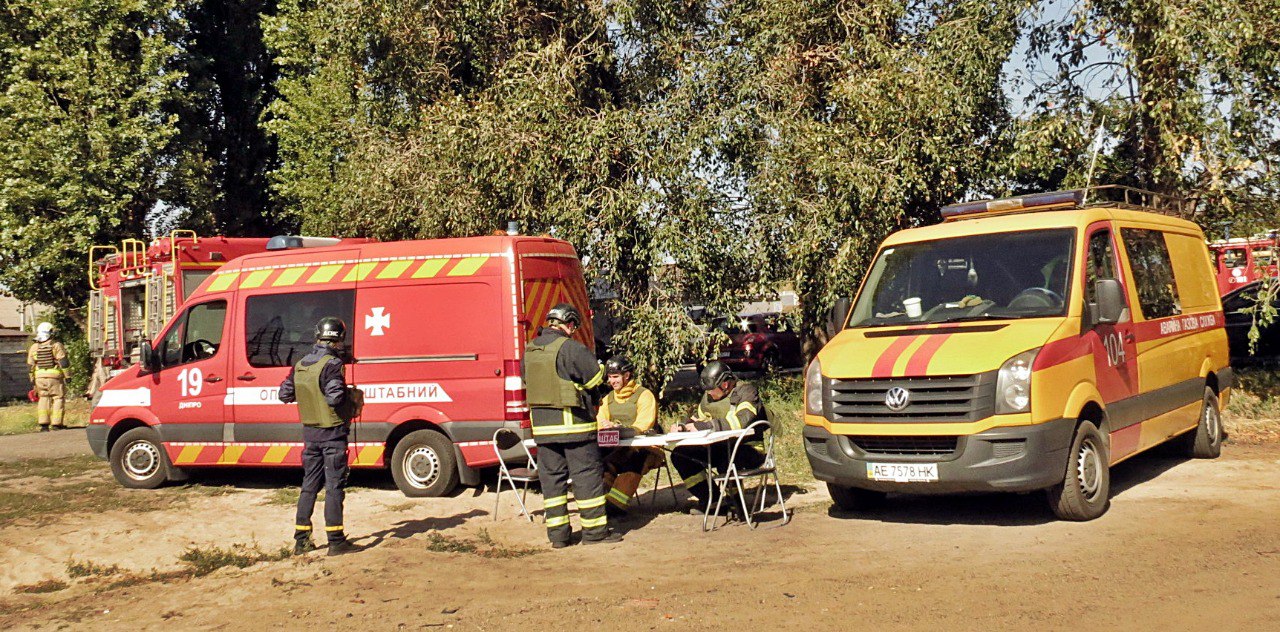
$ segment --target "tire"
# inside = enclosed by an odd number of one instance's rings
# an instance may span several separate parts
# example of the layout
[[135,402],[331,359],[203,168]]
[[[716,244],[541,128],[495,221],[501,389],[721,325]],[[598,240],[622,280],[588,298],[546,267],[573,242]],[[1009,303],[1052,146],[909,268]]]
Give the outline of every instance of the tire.
[[1109,506],[1109,457],[1106,444],[1102,434],[1092,422],[1082,421],[1077,428],[1072,442],[1063,482],[1048,488],[1047,493],[1049,502],[1054,513],[1059,519],[1073,521],[1085,521],[1092,520],[1104,514]]
[[1204,390],[1202,408],[1197,426],[1194,431],[1188,433],[1183,437],[1186,455],[1193,458],[1212,459],[1220,456],[1224,436],[1218,398],[1211,388],[1207,387]]
[[883,492],[839,485],[828,483],[827,487],[836,507],[843,511],[852,512],[861,512],[873,510],[885,505],[887,494]]
[[109,455],[109,460],[113,474],[118,482],[126,488],[141,489],[154,489],[159,487],[169,479],[171,465],[157,432],[149,427],[139,427],[128,431],[118,438],[111,448]]
[[408,434],[397,443],[392,456],[391,468],[392,476],[398,488],[408,497],[438,497],[449,493],[456,488],[459,478],[454,446],[451,440],[443,434],[434,430],[418,430]]

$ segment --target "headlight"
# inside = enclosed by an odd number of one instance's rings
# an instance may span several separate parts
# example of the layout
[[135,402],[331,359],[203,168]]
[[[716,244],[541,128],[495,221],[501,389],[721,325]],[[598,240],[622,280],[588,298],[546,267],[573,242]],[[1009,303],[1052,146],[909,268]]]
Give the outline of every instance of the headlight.
[[805,391],[806,413],[814,415],[823,415],[823,382],[819,360],[816,357],[810,364],[806,372],[805,383]]
[[1015,355],[1004,363],[999,370],[996,388],[996,414],[1003,414],[1024,412],[1028,411],[1030,406],[1032,369],[1034,361],[1040,349],[1037,348]]

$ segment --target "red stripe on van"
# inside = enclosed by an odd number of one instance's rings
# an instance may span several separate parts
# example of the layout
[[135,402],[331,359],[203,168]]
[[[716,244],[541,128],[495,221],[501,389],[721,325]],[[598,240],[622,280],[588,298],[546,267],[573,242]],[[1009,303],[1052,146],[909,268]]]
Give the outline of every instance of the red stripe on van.
[[952,334],[928,335],[925,341],[909,360],[905,369],[905,376],[922,376],[927,374],[928,365],[939,349]]
[[1110,452],[1110,459],[1112,463],[1137,451],[1140,442],[1142,423],[1137,423],[1111,433],[1110,434],[1111,449]]
[[884,378],[891,377],[893,368],[899,358],[905,351],[919,336],[906,336],[895,339],[890,345],[880,356],[874,364],[871,377],[876,378]]

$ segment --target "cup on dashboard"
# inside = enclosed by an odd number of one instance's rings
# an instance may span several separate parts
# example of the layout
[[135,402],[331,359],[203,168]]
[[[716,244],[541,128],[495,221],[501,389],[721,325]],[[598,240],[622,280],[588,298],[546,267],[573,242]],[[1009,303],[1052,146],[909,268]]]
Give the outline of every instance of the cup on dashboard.
[[902,300],[902,302],[907,316],[911,318],[917,318],[922,315],[921,300],[919,297],[913,297]]

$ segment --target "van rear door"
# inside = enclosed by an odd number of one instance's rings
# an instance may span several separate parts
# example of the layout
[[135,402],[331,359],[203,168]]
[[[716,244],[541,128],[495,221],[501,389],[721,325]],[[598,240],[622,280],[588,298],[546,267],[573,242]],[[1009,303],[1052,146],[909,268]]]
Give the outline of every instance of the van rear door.
[[524,247],[519,256],[520,286],[523,294],[521,302],[522,312],[520,319],[526,330],[526,341],[531,340],[545,321],[545,317],[550,308],[559,303],[570,303],[582,313],[584,321],[573,337],[594,351],[596,346],[590,309],[590,304],[580,261],[573,253],[559,252],[545,245],[534,242]]

